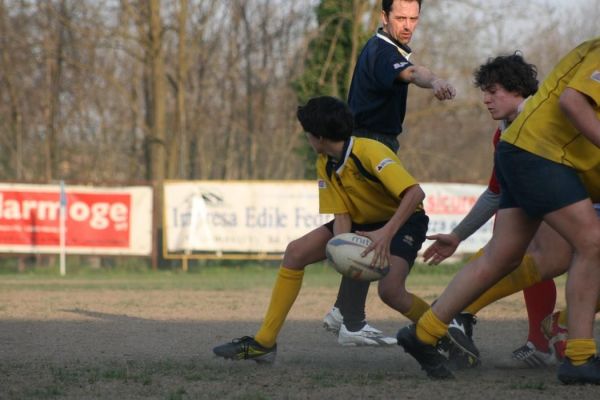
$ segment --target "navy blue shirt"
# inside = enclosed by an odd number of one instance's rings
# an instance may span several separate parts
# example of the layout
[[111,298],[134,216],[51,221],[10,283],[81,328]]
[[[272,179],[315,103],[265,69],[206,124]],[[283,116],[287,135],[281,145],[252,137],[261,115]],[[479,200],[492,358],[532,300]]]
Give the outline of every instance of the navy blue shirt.
[[367,42],[358,58],[351,84],[348,99],[348,104],[354,115],[355,123],[355,130],[386,134],[395,136],[401,133],[406,110],[408,83],[396,79],[401,71],[412,65],[400,52],[398,46],[410,54],[410,49],[399,44],[395,45],[380,37],[385,36],[388,40],[394,42],[381,30],[378,35],[374,36]]

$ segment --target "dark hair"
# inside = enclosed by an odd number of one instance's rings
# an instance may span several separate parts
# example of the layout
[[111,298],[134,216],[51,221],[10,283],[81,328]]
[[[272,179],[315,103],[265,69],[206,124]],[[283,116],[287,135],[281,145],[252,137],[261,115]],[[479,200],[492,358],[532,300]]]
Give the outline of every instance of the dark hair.
[[486,90],[495,84],[499,84],[504,87],[507,91],[517,93],[523,97],[527,97],[535,93],[538,89],[537,70],[535,65],[527,63],[518,51],[511,55],[506,55],[488,59],[487,63],[480,66],[474,73],[476,87]]
[[[394,2],[394,0],[382,0],[382,11],[386,13],[388,15],[391,10],[392,6]],[[422,0],[397,0],[400,1],[417,1],[417,2],[419,6],[419,11],[421,10],[422,2]]]
[[352,134],[353,126],[353,117],[352,113],[346,104],[342,101],[333,97],[327,96],[311,98],[304,106],[299,106],[297,110],[297,117],[303,128],[307,132],[318,137],[323,137],[335,141],[341,141],[345,140]]

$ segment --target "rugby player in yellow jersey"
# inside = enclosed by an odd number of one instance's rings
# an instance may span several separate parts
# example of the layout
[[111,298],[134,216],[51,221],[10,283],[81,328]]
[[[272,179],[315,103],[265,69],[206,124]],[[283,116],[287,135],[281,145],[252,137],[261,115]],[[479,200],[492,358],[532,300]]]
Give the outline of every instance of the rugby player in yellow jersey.
[[[567,327],[568,315],[567,309],[561,309],[549,315],[542,321],[541,325],[542,331],[549,342],[557,359],[561,360],[565,358],[566,342],[568,338],[568,331]],[[600,165],[593,169],[580,174],[585,187],[588,191],[593,202],[599,219],[600,217]],[[561,273],[566,271],[566,265],[563,271],[540,271],[546,276],[553,273]],[[596,312],[600,311],[600,297],[596,305]],[[564,245],[559,245],[560,249]],[[558,253],[559,259],[562,257]],[[555,256],[558,254],[550,254]]]
[[469,262],[453,279],[434,305],[419,320],[417,324],[400,330],[397,335],[398,343],[427,370],[444,368],[443,362],[439,359],[435,345],[447,332],[449,322],[471,302],[518,266],[542,220],[560,234],[574,248],[574,256],[569,268],[566,291],[569,335],[565,352],[566,357],[558,369],[558,379],[566,384],[591,383],[600,385],[600,363],[593,334],[593,325],[600,288],[600,224],[588,193],[579,175],[600,165],[600,37],[583,43],[572,50],[554,67],[537,92],[526,104],[522,112],[502,135],[496,154],[497,176],[501,186],[501,198],[493,235],[482,256]]
[[[537,71],[535,65],[527,63],[520,53],[497,56],[480,65],[474,74],[475,86],[482,90],[482,99],[492,118],[500,122],[493,136],[494,148],[499,141],[501,134],[518,115],[527,98],[534,94],[538,88]],[[529,329],[526,343],[514,351],[505,366],[524,367],[544,367],[557,362],[541,329],[541,321],[555,310],[556,288],[553,279],[549,279],[523,290],[528,317]],[[446,258],[454,254],[459,244],[487,222],[497,211],[500,198],[500,188],[493,171],[488,186],[465,218],[448,234],[438,234],[426,237],[435,241],[423,253],[423,259],[431,265],[436,265]],[[502,281],[495,285],[454,319],[449,326],[448,335],[453,342],[462,343],[471,341],[475,314],[482,308],[494,301],[505,296],[506,291],[512,291],[512,287],[517,284],[525,284],[532,279],[524,268],[523,272],[509,280]],[[530,246],[534,251],[530,252],[523,258],[523,263],[538,264],[551,262],[556,263],[564,258],[567,264],[571,257],[569,245],[546,224],[542,224]],[[449,350],[450,364],[459,367],[471,367],[477,365],[470,356],[460,358],[451,346]],[[564,257],[555,257],[557,253],[562,256],[564,249]],[[532,270],[536,267],[532,264],[528,270]],[[481,254],[481,249],[474,257]]]
[[[390,266],[390,272],[378,282],[378,292],[381,299],[388,305],[409,318],[414,318],[414,313],[421,314],[428,306],[426,302],[406,290],[405,281],[424,240],[428,225],[428,218],[423,209],[422,202],[425,195],[418,183],[405,169],[396,154],[383,144],[371,139],[352,137],[353,116],[346,104],[334,98],[325,96],[311,99],[306,105],[298,108],[297,116],[307,136],[309,144],[319,155],[317,161],[320,213],[335,214],[333,221],[288,244],[272,293],[271,301],[261,326],[254,337],[246,336],[214,348],[213,352],[218,356],[230,359],[252,359],[259,362],[272,362],[276,354],[276,338],[300,290],[305,266],[326,259],[326,244],[335,235],[352,231],[369,237],[373,242],[366,252],[374,252],[374,265],[379,267]],[[441,370],[442,376],[431,370],[430,375],[440,378],[451,377],[450,371]]]

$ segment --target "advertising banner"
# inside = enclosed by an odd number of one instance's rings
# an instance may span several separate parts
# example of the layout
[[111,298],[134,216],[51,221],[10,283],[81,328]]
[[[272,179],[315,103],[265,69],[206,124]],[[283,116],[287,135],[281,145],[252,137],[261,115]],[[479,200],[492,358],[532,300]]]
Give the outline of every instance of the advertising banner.
[[[428,235],[432,235],[438,233],[450,233],[456,226],[466,215],[486,188],[484,185],[466,184],[436,183],[425,183],[421,185],[426,194],[424,205],[426,211],[430,219],[428,230]],[[492,218],[471,236],[461,243],[457,250],[457,254],[466,253],[475,253],[487,243],[492,235],[494,217]],[[428,247],[432,241],[426,241],[423,245],[422,250]]]
[[0,252],[48,253],[58,253],[60,244],[60,215],[62,206],[65,213],[64,242],[67,254],[101,254],[150,255],[152,247],[152,189],[148,187],[97,188],[84,186],[65,186],[62,200],[60,185],[0,184]]
[[[289,242],[332,219],[333,215],[322,215],[318,213],[318,190],[316,181],[188,181],[184,182],[166,182],[164,186],[164,203],[165,251],[167,255],[180,254],[189,255],[195,252],[210,252],[225,255],[232,253],[282,253]],[[430,218],[429,233],[448,233],[467,213],[486,186],[478,185],[429,183],[422,186],[427,195],[424,205]],[[490,222],[460,246],[459,252],[474,252],[489,240],[492,226]],[[424,248],[430,244],[425,242]]]
[[197,181],[193,182],[166,182],[164,188],[166,245],[168,252],[197,251],[258,253],[283,252],[290,241],[329,221],[332,216],[318,214],[318,197],[316,182],[297,181],[275,182],[271,181],[251,182]]

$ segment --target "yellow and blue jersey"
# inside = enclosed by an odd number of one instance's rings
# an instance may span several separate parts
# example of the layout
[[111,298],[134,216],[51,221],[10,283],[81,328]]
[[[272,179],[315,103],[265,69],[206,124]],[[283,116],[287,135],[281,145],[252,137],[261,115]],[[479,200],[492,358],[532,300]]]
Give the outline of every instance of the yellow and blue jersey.
[[[326,155],[320,154],[317,160],[317,170],[319,181],[319,195],[320,213],[335,214],[348,213],[353,222],[359,224],[382,222],[389,220],[396,211],[401,200],[402,193],[408,188],[418,183],[414,177],[407,172],[397,155],[384,145],[374,140],[364,138],[350,137],[346,142],[344,147],[343,158],[337,161]],[[419,211],[423,209],[421,204],[415,211]]]
[[591,142],[574,127],[559,108],[559,98],[566,87],[572,88],[588,96],[594,104],[596,113],[600,119],[600,37],[583,43],[567,54],[556,66],[544,81],[536,94],[527,101],[523,110],[502,135],[501,139],[527,151],[552,161],[566,165],[580,171],[590,170],[600,163],[600,149]]

